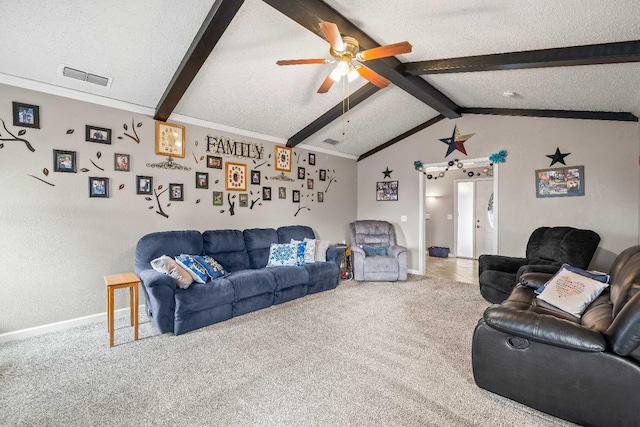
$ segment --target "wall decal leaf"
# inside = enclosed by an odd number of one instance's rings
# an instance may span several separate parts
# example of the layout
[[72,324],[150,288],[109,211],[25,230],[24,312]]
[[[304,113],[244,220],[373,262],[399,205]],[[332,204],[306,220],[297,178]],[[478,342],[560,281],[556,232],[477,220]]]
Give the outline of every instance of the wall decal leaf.
[[87,168],[83,168],[79,170],[82,172],[87,172],[91,170]]
[[152,198],[150,197],[145,197],[145,200],[150,201],[152,201]]
[[4,146],[4,143],[0,144],[0,148],[1,150]]
[[121,140],[124,138],[121,136],[119,136],[116,138]]
[[102,154],[99,150],[96,155],[98,159],[100,159],[102,155]]
[[170,207],[171,205],[171,203],[169,203],[168,202],[167,207]]
[[271,152],[268,157],[269,158],[273,157],[272,156]]
[[138,122],[140,123],[136,123],[138,124],[135,126],[140,127],[142,126],[142,122]]
[[153,206],[149,206],[148,210],[149,209],[153,209],[155,207]]
[[195,144],[196,147],[198,147],[199,142],[196,140],[194,144]]
[[218,184],[219,183],[219,179],[216,179],[215,182],[215,184]]
[[126,132],[128,129],[128,127],[126,123],[122,125],[124,126],[123,127]]
[[163,185],[159,185],[158,187],[158,191],[162,189],[163,187]]
[[74,129],[68,129],[66,132],[66,134],[72,134],[74,133]]
[[119,186],[119,190],[120,190],[124,189],[125,185],[124,184],[120,184]]
[[200,203],[200,201],[202,200],[198,199],[196,200],[196,204]]
[[25,134],[26,132],[27,131],[23,129],[18,132],[18,136],[21,136]]
[[48,176],[49,172],[50,171],[46,168],[43,169],[43,174],[46,176]]
[[204,160],[204,156],[203,154],[200,158],[200,161]]
[[223,210],[220,210],[220,213],[224,213],[225,212],[224,208]]

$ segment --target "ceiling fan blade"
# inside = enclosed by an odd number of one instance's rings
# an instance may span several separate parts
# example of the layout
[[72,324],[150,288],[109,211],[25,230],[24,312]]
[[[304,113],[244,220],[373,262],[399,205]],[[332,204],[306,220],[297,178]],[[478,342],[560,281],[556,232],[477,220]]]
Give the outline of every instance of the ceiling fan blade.
[[360,65],[356,67],[358,74],[373,84],[381,89],[387,87],[391,82],[379,74],[368,68]]
[[318,93],[325,93],[330,89],[334,82],[334,81],[329,74],[327,77],[319,88],[317,92]]
[[329,63],[330,61],[326,59],[296,59],[292,60],[279,60],[275,63],[280,66],[287,65],[311,64],[322,64]]
[[321,22],[319,25],[325,36],[325,37],[335,51],[339,51],[341,52],[345,50],[344,44],[338,28],[336,24],[328,22]]
[[397,43],[378,47],[359,52],[356,56],[357,59],[363,61],[393,56],[401,54],[410,53],[412,50],[412,46],[409,42],[406,41]]

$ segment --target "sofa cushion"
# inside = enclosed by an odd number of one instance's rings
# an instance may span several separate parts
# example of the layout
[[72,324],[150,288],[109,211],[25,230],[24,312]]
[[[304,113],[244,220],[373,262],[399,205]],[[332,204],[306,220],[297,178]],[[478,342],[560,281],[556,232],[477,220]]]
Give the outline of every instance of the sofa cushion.
[[276,282],[276,286],[275,290],[279,290],[291,287],[308,283],[310,278],[308,270],[303,266],[280,266],[267,269],[274,277]]
[[312,264],[305,264],[303,267],[308,271],[309,275],[309,283],[324,279],[328,278],[337,277],[340,270],[337,264],[333,262],[317,262]]
[[601,294],[603,290],[609,286],[608,284],[580,274],[565,268],[561,268],[547,283],[543,291],[538,296],[539,299],[575,316],[580,318],[585,309]]
[[278,243],[278,235],[275,229],[271,228],[254,228],[243,230],[243,236],[246,249],[249,257],[251,268],[255,269],[264,268],[267,264],[269,257],[271,243]]
[[374,257],[365,257],[363,261],[364,263],[364,271],[373,272],[398,272],[398,261],[395,257],[385,256],[376,256]]
[[142,237],[137,243],[135,257],[135,271],[138,275],[142,270],[149,269],[149,263],[156,258],[166,255],[172,258],[183,253],[192,254],[201,254],[203,250],[203,236],[199,231],[191,230],[185,231],[167,231],[150,233]]
[[193,280],[192,276],[174,260],[166,255],[162,255],[162,256],[151,261],[151,265],[154,270],[168,275],[173,278],[179,288],[186,289],[192,284]]
[[204,253],[216,259],[223,267],[226,271],[231,272],[247,269],[251,267],[249,257],[245,247],[244,237],[242,232],[238,230],[208,230],[202,234],[203,239]]
[[187,289],[176,289],[175,296],[176,305],[175,306],[175,318],[178,320],[186,318],[193,313],[233,302],[234,294],[234,288],[231,282],[225,278],[220,278],[204,284],[200,283],[194,283]]
[[242,299],[266,293],[274,293],[276,286],[275,276],[269,272],[269,269],[261,269],[257,270],[249,269],[230,273],[226,278],[233,284],[234,290],[234,301],[238,301]]
[[278,243],[290,243],[291,239],[302,241],[306,238],[311,239],[315,239],[315,235],[311,227],[305,226],[296,225],[294,226],[284,226],[277,229],[278,239]]

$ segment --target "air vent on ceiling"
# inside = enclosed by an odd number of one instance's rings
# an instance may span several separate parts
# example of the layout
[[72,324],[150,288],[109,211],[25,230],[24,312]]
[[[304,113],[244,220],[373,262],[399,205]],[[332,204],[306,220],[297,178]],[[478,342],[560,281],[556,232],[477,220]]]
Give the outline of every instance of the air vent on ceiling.
[[73,78],[79,80],[84,81],[106,87],[110,87],[112,79],[110,78],[91,73],[85,71],[70,67],[61,64],[59,70],[61,74],[66,77]]
[[332,145],[336,145],[340,142],[339,141],[329,138],[328,138],[323,141],[323,142]]

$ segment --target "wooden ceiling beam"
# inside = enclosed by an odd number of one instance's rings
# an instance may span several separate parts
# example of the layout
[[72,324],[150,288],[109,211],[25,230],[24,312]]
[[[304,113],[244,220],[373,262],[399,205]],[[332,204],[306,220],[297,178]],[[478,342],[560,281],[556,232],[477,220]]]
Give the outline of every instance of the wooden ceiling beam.
[[[286,146],[290,147],[294,147],[335,120],[343,114],[343,105],[341,101],[328,111],[288,139]],[[370,83],[368,83],[349,96],[349,107],[352,109],[366,99],[381,89]]]
[[403,73],[416,76],[420,75],[503,70],[588,65],[635,62],[640,62],[640,40],[547,49],[462,57],[414,62],[402,64],[401,69]]
[[490,115],[513,116],[538,117],[558,118],[579,119],[599,120],[620,121],[627,121],[638,122],[638,117],[631,113],[627,112],[611,112],[560,110],[523,109],[487,108],[470,108],[464,107],[459,111],[463,114],[479,114]]
[[[342,15],[321,0],[262,0],[266,3],[315,34],[324,39],[323,33],[319,26],[321,22],[328,21],[336,24],[342,33],[358,40],[361,50],[365,50],[380,46],[379,44]],[[389,80],[395,85],[421,101],[448,118],[457,118],[461,116],[458,111],[459,106],[424,80],[414,76],[408,77],[399,71],[402,63],[394,57],[389,57],[365,62],[365,65]]]
[[414,134],[446,118],[441,113],[439,115],[429,120],[394,138],[368,151],[360,156],[357,160],[358,162],[382,150],[387,148],[396,143],[401,141]]
[[184,57],[159,102],[154,116],[154,120],[166,121],[169,117],[187,90],[189,86],[233,19],[245,0],[217,0],[212,7],[186,53]]

